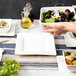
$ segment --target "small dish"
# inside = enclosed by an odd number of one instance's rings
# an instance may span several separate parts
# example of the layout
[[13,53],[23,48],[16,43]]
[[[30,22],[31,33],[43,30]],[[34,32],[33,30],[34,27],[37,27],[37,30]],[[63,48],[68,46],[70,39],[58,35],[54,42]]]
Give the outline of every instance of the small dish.
[[0,33],[5,33],[9,32],[10,28],[11,28],[12,20],[13,19],[0,19],[0,24],[3,20],[4,21],[7,23],[8,27],[6,28],[0,28]]
[[16,34],[15,31],[16,24],[14,24],[13,21],[11,27],[9,31],[4,33],[0,33],[0,36],[14,36]]
[[70,72],[76,72],[76,65],[67,65],[66,63],[65,56],[66,52],[71,52],[69,53],[76,52],[76,50],[71,50],[69,51],[65,50],[64,52],[63,50],[63,55],[65,63],[65,64],[67,68]]

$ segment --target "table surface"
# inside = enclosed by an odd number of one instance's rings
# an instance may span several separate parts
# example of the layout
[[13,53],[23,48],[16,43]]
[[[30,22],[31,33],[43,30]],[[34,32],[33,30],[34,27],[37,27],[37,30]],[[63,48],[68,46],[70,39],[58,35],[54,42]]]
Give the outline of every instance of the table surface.
[[[58,73],[58,66],[56,58],[56,56],[16,56],[14,53],[16,44],[16,40],[17,36],[15,35],[16,36],[11,37],[13,36],[8,37],[7,35],[6,37],[0,36],[0,40],[4,40],[7,39],[8,40],[9,38],[9,42],[1,44],[0,43],[0,47],[4,49],[4,51],[3,55],[2,60],[4,60],[4,58],[8,56],[10,58],[16,59],[20,64],[21,66],[25,67],[25,70],[22,70],[21,73],[20,71],[18,76],[25,76],[25,74],[28,76],[32,75],[31,76],[37,75],[35,76],[44,76],[42,75],[47,76],[51,76],[49,75],[53,76],[51,75],[55,76],[59,76]],[[36,33],[41,32],[41,27],[39,23],[39,20],[35,20],[33,24],[34,26],[34,27],[30,29],[26,29],[25,31],[25,29],[23,30],[20,25],[20,20],[15,20],[14,18],[13,22],[16,26],[16,35],[18,33],[29,32],[27,33],[35,32]],[[62,36],[59,36],[55,37],[55,43],[57,54],[58,55],[62,55],[62,51],[68,49],[66,50],[73,49],[71,50],[75,49],[76,49],[76,48],[66,47],[65,42],[63,34]],[[0,66],[2,64],[0,61]]]
[[21,72],[19,72],[18,76],[59,76],[59,72],[54,70],[21,70]]

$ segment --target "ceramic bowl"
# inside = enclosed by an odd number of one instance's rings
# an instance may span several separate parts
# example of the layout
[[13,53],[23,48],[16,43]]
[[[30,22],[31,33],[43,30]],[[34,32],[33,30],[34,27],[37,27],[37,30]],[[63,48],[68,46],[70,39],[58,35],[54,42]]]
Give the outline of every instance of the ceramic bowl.
[[67,6],[64,7],[64,6],[60,7],[42,7],[40,11],[40,23],[42,25],[51,24],[49,23],[45,23],[41,22],[41,21],[43,18],[42,14],[43,12],[47,12],[49,10],[54,10],[56,15],[57,13],[58,15],[58,10],[65,11],[67,9],[71,10],[70,11],[75,13],[75,12],[74,8]]
[[69,53],[76,51],[76,50],[72,50],[68,51],[66,50],[62,52],[64,53],[63,54],[65,65],[70,72],[76,72],[76,65],[68,65],[66,64],[65,55],[66,52],[71,52]]

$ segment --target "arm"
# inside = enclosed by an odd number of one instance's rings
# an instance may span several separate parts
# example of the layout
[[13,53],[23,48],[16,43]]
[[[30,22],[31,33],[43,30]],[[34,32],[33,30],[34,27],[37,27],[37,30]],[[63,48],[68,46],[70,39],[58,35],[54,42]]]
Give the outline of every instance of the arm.
[[65,22],[63,26],[65,27],[64,30],[74,32],[72,33],[76,33],[76,23],[70,22],[66,22],[66,24]]
[[47,26],[43,28],[43,31],[46,32],[50,33],[55,36],[59,35],[64,34],[69,31],[74,32],[72,33],[76,33],[76,23],[70,22],[61,22],[57,23],[51,23],[47,25],[45,25]]

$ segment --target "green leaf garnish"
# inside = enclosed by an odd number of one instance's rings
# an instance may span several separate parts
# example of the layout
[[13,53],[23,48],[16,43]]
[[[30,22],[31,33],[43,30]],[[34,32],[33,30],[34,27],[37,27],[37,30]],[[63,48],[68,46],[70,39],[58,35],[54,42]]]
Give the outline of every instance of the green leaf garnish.
[[73,16],[71,20],[75,19],[75,16]]
[[55,21],[55,19],[53,18],[49,18],[51,19],[45,19],[45,22],[48,23],[54,23]]
[[68,56],[72,54],[70,52],[66,52],[65,56]]

